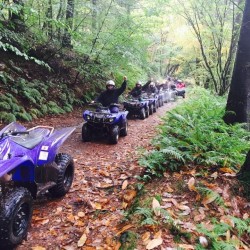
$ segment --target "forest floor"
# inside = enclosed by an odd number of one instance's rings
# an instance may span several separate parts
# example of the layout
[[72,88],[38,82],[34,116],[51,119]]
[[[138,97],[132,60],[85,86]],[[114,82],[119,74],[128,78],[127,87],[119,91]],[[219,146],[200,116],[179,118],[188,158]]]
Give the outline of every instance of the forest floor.
[[[71,126],[77,127],[75,131],[66,141],[60,151],[69,153],[75,160],[75,178],[70,192],[64,198],[53,200],[47,195],[41,196],[35,201],[34,212],[30,229],[27,238],[16,250],[55,250],[59,249],[72,250],[76,249],[93,250],[116,250],[121,249],[121,243],[126,242],[126,231],[135,232],[136,237],[134,247],[128,248],[141,250],[148,249],[176,249],[180,246],[184,249],[194,249],[192,240],[188,241],[179,234],[179,243],[176,243],[175,237],[165,225],[141,226],[136,219],[132,221],[124,221],[124,211],[130,207],[137,194],[134,188],[136,183],[140,182],[136,177],[142,173],[143,169],[138,163],[140,148],[150,148],[151,141],[157,133],[157,127],[161,122],[161,117],[181,100],[176,103],[167,103],[148,118],[144,120],[129,120],[129,131],[127,137],[121,137],[117,145],[110,145],[104,140],[98,140],[83,143],[81,139],[82,115],[82,110],[78,110],[66,115],[40,119],[24,125],[30,127],[37,125],[48,125],[57,128]],[[145,186],[145,194],[149,197],[161,196],[161,208],[168,210],[174,218],[182,218],[181,227],[192,234],[196,223],[203,221],[207,222],[207,217],[218,213],[218,218],[222,218],[226,214],[211,205],[210,201],[195,207],[196,194],[190,190],[193,185],[191,181],[195,175],[195,170],[186,169],[183,173],[166,173],[163,178],[149,182]],[[244,198],[234,194],[233,200],[229,192],[232,175],[223,173],[218,173],[211,176],[207,176],[203,179],[216,189],[229,204],[230,213],[243,217],[249,216],[249,205]],[[132,238],[128,238],[130,245],[133,245]],[[248,237],[245,241],[250,242]]]

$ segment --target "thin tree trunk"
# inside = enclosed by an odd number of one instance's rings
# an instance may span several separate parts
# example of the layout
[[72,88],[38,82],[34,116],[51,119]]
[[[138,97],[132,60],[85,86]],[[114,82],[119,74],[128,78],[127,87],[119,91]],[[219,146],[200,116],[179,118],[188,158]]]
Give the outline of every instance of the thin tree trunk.
[[72,48],[71,41],[71,37],[70,30],[74,29],[73,28],[74,9],[74,0],[68,0],[67,4],[66,17],[66,28],[65,28],[63,37],[62,42],[62,46],[65,47]]
[[92,0],[92,29],[93,33],[95,33],[97,29],[97,0]]
[[12,13],[11,16],[10,20],[13,24],[14,23],[16,33],[17,32],[24,32],[26,28],[26,26],[24,22],[24,15],[23,10],[24,4],[22,0],[13,0],[13,3],[17,5],[17,6],[21,8],[20,9],[18,13]]

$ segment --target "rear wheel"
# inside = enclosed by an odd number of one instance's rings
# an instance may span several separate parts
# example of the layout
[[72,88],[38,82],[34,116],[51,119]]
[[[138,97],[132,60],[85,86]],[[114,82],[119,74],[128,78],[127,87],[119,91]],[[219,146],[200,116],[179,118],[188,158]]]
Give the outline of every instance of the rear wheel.
[[74,162],[71,156],[67,154],[63,153],[61,153],[57,155],[55,161],[59,168],[59,172],[58,174],[56,186],[53,187],[49,189],[49,191],[53,197],[61,197],[65,195],[70,189],[73,181],[74,175]]
[[0,209],[0,246],[12,247],[16,245],[21,243],[24,238],[26,237],[29,226],[31,221],[33,210],[33,199],[30,192],[26,188],[22,187],[18,187],[10,190],[1,198]]
[[91,141],[91,131],[86,122],[84,125],[83,123],[82,130],[82,141],[85,142]]

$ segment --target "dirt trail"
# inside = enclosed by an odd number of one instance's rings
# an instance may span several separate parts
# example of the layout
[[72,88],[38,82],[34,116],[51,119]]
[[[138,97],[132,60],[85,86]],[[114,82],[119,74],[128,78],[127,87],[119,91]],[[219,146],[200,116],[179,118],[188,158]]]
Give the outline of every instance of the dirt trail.
[[[39,197],[35,202],[35,208],[31,227],[28,234],[27,241],[15,248],[18,250],[37,249],[44,249],[48,250],[61,249],[71,250],[76,249],[106,249],[115,249],[116,241],[117,226],[120,222],[124,208],[123,207],[123,197],[124,193],[129,186],[123,191],[122,185],[126,179],[129,184],[136,182],[135,176],[139,174],[142,169],[137,165],[137,149],[141,147],[149,147],[150,141],[156,133],[156,127],[161,121],[160,117],[162,116],[176,104],[171,103],[167,103],[148,118],[144,120],[129,120],[129,129],[128,136],[120,138],[117,145],[110,145],[105,141],[98,141],[83,143],[81,137],[82,111],[76,111],[66,117],[65,116],[48,119],[41,119],[35,124],[45,125],[49,125],[57,127],[76,126],[76,130],[66,142],[61,150],[72,155],[76,163],[75,178],[73,186],[70,192],[62,199],[53,200],[46,196]],[[85,243],[82,248],[76,247],[80,237]],[[31,127],[34,124],[27,124]],[[35,248],[39,246],[44,248]]]

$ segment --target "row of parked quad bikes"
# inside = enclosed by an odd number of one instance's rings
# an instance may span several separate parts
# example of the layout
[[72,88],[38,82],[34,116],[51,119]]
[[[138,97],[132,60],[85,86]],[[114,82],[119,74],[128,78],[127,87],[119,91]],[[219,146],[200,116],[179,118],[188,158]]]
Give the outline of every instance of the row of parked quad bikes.
[[[13,122],[0,130],[0,248],[5,250],[10,249],[19,244],[26,238],[31,221],[33,212],[33,201],[41,194],[48,193],[52,197],[62,197],[69,191],[72,185],[74,177],[74,162],[72,156],[58,151],[65,141],[73,132],[76,128],[67,128],[55,129],[50,126],[37,126],[28,129],[19,123]],[[85,122],[82,128],[82,137],[83,141],[87,141],[91,140],[95,132],[100,131],[108,136],[110,143],[117,144],[119,136],[127,136],[128,128],[127,116],[136,117],[144,119],[153,113],[166,102],[174,101],[179,92],[170,90],[160,92],[158,95],[149,95],[145,93],[138,99],[133,99],[129,98],[123,104],[122,108],[116,104],[112,104],[109,108],[97,107],[95,111],[85,110],[83,116]]]
[[185,91],[180,91],[168,89],[169,90],[161,90],[158,94],[150,93],[142,93],[141,97],[135,98],[129,95],[127,98],[122,104],[112,104],[108,107],[104,107],[98,103],[94,104],[94,110],[85,110],[83,114],[83,118],[85,122],[82,127],[82,141],[85,142],[91,141],[91,140],[101,136],[108,138],[110,144],[117,144],[118,142],[119,136],[126,136],[128,133],[128,119],[133,118],[138,118],[144,120],[157,111],[158,108],[164,105],[164,103],[170,102],[176,100],[177,96],[185,97]]

